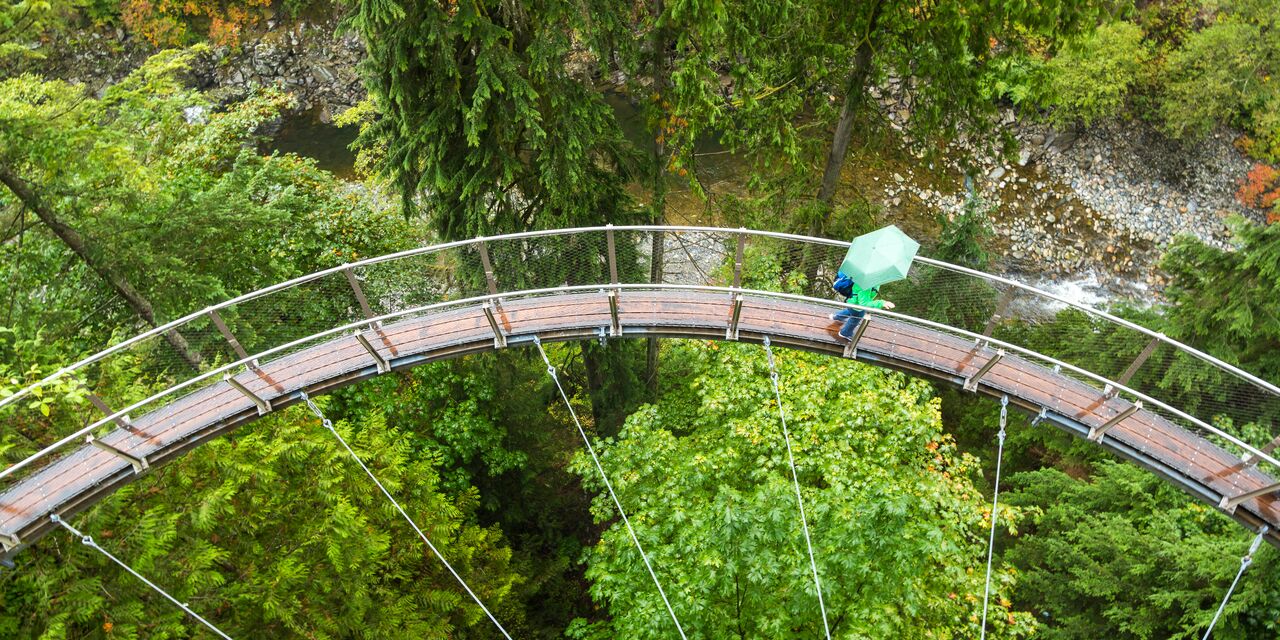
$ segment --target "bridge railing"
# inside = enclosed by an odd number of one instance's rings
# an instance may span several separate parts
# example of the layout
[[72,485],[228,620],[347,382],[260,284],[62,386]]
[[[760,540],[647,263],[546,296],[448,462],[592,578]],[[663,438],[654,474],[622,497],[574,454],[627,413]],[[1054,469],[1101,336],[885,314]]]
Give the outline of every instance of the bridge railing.
[[[26,386],[11,387],[0,401],[0,429],[8,435],[0,491],[83,443],[87,434],[103,432],[240,371],[254,358],[266,362],[355,330],[370,322],[439,312],[460,303],[512,295],[542,295],[572,289],[659,287],[744,288],[779,296],[833,299],[828,285],[848,245],[844,242],[741,229],[634,226],[552,230],[447,243],[359,261],[285,282],[201,310],[124,341]],[[1280,413],[1280,389],[1229,364],[1108,312],[1083,306],[1013,280],[918,257],[908,280],[883,286],[882,296],[898,305],[890,315],[970,339],[996,341],[1090,385],[1136,399],[1173,422],[1205,436],[1234,453],[1280,470],[1270,448],[1275,446],[1275,416]]]

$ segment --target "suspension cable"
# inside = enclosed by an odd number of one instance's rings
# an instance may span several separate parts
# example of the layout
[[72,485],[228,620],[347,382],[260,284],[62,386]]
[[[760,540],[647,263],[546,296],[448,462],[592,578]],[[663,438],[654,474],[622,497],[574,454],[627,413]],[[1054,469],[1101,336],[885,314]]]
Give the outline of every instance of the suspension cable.
[[330,433],[334,435],[350,455],[359,465],[410,525],[433,553],[448,570],[481,609],[507,640],[512,640],[509,634],[466,582],[425,534],[366,465],[363,461],[336,430],[333,424],[309,396],[302,390],[300,397],[312,412],[321,420],[322,424]]
[[776,400],[794,486],[805,540],[823,622],[826,639],[830,640],[831,635],[824,604],[822,590],[811,540],[794,458],[784,411],[782,404],[778,382],[779,376],[771,346],[770,338],[766,335],[763,340],[763,345],[767,355],[770,372],[770,378]]
[[984,591],[982,623],[980,638],[985,639],[991,581],[994,544],[997,523],[999,487],[1004,444],[1006,437],[1007,409],[1009,400],[1007,395],[1003,395],[1001,401],[999,421],[997,464],[994,481],[993,503],[991,513],[991,524]]
[[551,363],[542,345],[540,338],[535,335],[533,341],[546,365],[546,371],[555,384],[564,403],[567,408],[609,494],[623,521],[625,526],[647,569],[673,621],[682,640],[687,640],[685,633],[645,552],[630,522],[576,413],[558,377],[557,370]]
[[1214,627],[1218,621],[1243,574],[1250,565],[1262,542],[1264,537],[1269,531],[1269,527],[1264,525],[1259,531],[1252,542],[1247,554],[1241,558],[1241,564],[1235,577],[1201,640],[1208,640]]
[[96,550],[168,600],[215,633],[226,640],[232,640],[230,636],[223,632],[213,624],[190,609],[186,603],[181,602],[96,543],[91,536],[83,534],[56,514],[50,514],[50,520],[68,530],[73,536],[78,537],[83,544]]

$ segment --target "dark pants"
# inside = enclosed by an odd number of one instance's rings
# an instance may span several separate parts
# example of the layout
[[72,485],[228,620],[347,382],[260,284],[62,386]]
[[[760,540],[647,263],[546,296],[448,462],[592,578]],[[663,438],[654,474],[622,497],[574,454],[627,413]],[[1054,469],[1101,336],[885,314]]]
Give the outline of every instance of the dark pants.
[[838,311],[835,315],[836,321],[845,321],[838,335],[851,340],[854,331],[865,315],[864,311],[856,309],[845,308]]

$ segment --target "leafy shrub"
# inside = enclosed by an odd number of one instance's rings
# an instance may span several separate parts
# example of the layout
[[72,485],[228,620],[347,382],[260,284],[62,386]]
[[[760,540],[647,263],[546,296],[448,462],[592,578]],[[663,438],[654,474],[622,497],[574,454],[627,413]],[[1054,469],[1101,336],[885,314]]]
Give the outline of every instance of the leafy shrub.
[[1130,22],[1114,22],[1100,27],[1094,32],[1068,44],[1066,48],[1046,65],[1048,87],[1046,105],[1054,108],[1051,119],[1060,123],[1078,120],[1088,124],[1098,119],[1118,116],[1122,112],[1129,92],[1138,81],[1145,65],[1151,58],[1150,50],[1143,40],[1142,29]]
[[1026,104],[1036,105],[1045,101],[1046,64],[1042,59],[1020,52],[996,57],[984,67],[982,85],[983,94],[993,100],[1007,100],[1017,107]]
[[1275,206],[1280,199],[1280,173],[1275,168],[1258,162],[1240,183],[1240,187],[1236,194],[1237,200],[1244,206],[1265,209],[1269,209]]
[[124,0],[121,8],[122,20],[130,30],[157,46],[174,46],[200,39],[199,31],[203,30],[209,41],[219,45],[234,45],[239,42],[242,31],[264,18],[272,0]]
[[1262,159],[1274,159],[1280,154],[1280,117],[1275,113],[1280,106],[1280,88],[1272,79],[1272,74],[1280,71],[1280,62],[1275,55],[1279,49],[1262,25],[1226,15],[1217,23],[1188,37],[1185,47],[1170,54],[1165,75],[1167,82],[1163,88],[1160,110],[1165,130],[1175,137],[1202,135],[1217,124],[1233,124],[1247,129],[1253,135],[1248,147],[1250,153]]

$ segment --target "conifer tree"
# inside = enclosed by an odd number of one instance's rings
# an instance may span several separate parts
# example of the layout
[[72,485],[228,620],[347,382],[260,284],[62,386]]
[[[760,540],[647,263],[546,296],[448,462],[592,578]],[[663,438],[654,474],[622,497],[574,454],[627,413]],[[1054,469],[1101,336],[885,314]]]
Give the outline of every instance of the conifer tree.
[[363,65],[367,85],[381,117],[363,134],[364,143],[386,147],[379,168],[399,189],[407,213],[425,213],[446,240],[538,228],[552,228],[630,221],[632,213],[622,187],[632,165],[614,115],[575,65],[575,35],[589,28],[589,18],[578,3],[559,0],[440,2],[433,0],[358,0],[348,23],[365,41],[368,55]]

